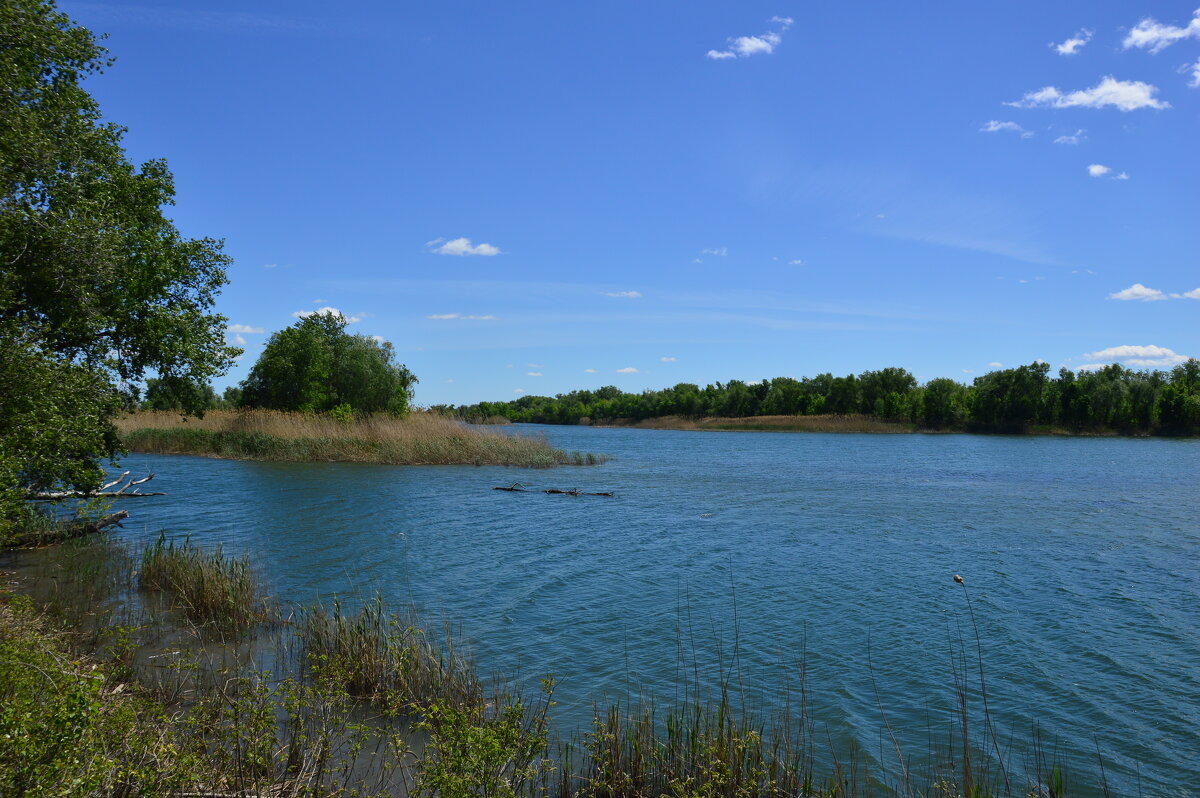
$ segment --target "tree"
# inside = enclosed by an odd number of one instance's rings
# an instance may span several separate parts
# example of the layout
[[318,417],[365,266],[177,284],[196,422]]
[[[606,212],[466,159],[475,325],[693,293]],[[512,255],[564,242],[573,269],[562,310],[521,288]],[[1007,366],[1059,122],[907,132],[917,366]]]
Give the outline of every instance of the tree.
[[200,383],[181,377],[148,378],[145,396],[141,403],[141,408],[147,410],[182,410],[188,407],[201,416],[205,410],[216,408],[220,402],[212,386],[206,383]]
[[185,239],[162,211],[174,199],[173,179],[164,161],[154,159],[138,167],[127,159],[121,145],[123,128],[101,121],[101,110],[80,83],[111,63],[93,33],[74,24],[46,0],[5,0],[0,6],[0,382],[0,534],[22,513],[21,496],[28,490],[61,485],[91,489],[101,478],[100,462],[120,452],[110,418],[137,397],[132,387],[149,371],[203,383],[226,369],[238,351],[225,345],[225,318],[210,312],[229,260],[216,239]]
[[309,315],[290,327],[273,334],[241,387],[241,406],[312,412],[328,412],[344,404],[359,412],[384,412],[399,414],[406,412],[417,379],[404,365],[396,363],[393,345],[366,336],[346,333],[347,320],[338,314],[326,312]]

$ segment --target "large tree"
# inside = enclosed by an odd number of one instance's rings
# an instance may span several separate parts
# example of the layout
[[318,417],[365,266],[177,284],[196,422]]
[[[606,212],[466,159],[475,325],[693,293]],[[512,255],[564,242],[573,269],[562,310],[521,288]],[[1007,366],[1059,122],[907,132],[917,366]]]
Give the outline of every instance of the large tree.
[[136,398],[134,388],[148,372],[203,383],[224,371],[238,351],[225,345],[225,318],[210,311],[229,263],[219,240],[184,238],[162,211],[174,198],[173,178],[162,159],[135,165],[128,160],[121,145],[124,128],[102,121],[100,108],[81,82],[112,63],[95,35],[58,11],[50,0],[0,0],[0,534],[21,511],[20,496],[27,490],[59,484],[88,489],[100,479],[100,462],[119,452],[109,419]]
[[339,314],[327,312],[307,316],[292,326],[273,334],[241,387],[241,405],[249,407],[325,413],[343,405],[360,412],[385,412],[401,414],[407,410],[416,378],[405,366],[396,362],[394,350],[390,343],[346,331],[347,320]]

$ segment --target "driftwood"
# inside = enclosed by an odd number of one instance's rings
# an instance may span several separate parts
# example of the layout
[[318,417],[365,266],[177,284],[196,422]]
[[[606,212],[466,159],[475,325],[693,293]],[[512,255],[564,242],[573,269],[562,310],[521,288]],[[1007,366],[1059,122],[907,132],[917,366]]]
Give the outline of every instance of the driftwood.
[[[584,492],[577,489],[568,490],[554,489],[546,489],[540,492],[548,494],[555,494],[577,496],[601,496],[610,497],[614,496],[614,492]],[[529,488],[518,482],[510,486],[494,487],[493,490],[512,492],[539,492]]]
[[[153,479],[156,474],[152,473],[141,479],[131,479],[116,491],[107,490],[126,480],[130,473],[126,471],[116,479],[92,491],[81,491],[75,490],[31,493],[25,499],[36,501],[58,501],[74,498],[137,498],[166,495],[164,492],[152,492],[142,493],[136,486],[143,484]],[[125,492],[132,488],[132,492]]]

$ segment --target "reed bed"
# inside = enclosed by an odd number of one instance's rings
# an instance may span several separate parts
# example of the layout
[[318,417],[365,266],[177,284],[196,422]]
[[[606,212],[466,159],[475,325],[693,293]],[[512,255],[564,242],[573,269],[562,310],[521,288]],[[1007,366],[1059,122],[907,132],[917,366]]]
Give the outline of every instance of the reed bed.
[[376,595],[354,612],[344,610],[340,601],[334,601],[330,607],[318,606],[299,610],[296,622],[296,632],[306,666],[318,676],[338,681],[352,698],[380,702],[392,709],[410,713],[436,703],[465,708],[479,708],[485,705],[483,686],[470,659],[447,628],[440,637],[423,625],[412,611],[401,613],[387,611],[380,596]]
[[201,627],[214,630],[223,635],[242,636],[257,623],[268,618],[268,609],[251,572],[248,557],[234,558],[226,556],[220,546],[208,551],[186,539],[178,545],[161,534],[159,538],[142,552],[139,574],[139,585],[144,589],[161,591],[168,594],[187,619]]
[[343,421],[328,415],[257,410],[209,411],[201,418],[186,417],[171,411],[140,411],[118,419],[116,425],[123,442],[131,451],[167,454],[191,454],[226,458],[286,461],[328,461],[367,462],[400,465],[503,465],[542,468],[560,465],[590,465],[605,462],[606,456],[591,453],[567,452],[552,447],[543,437],[515,436],[484,427],[472,426],[434,413],[417,412],[401,418],[387,415],[366,415]]

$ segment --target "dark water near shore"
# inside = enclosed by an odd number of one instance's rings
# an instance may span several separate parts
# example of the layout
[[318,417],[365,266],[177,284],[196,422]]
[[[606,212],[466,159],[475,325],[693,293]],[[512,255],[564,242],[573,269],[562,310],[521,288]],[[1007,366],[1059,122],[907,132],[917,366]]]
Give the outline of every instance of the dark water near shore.
[[[711,685],[720,673],[719,648],[727,674],[747,685],[746,702],[769,709],[779,706],[781,669],[805,659],[817,729],[840,746],[856,740],[865,758],[880,758],[880,712],[872,682],[908,754],[925,754],[929,728],[945,729],[952,705],[951,641],[964,640],[974,668],[974,634],[956,572],[966,578],[982,643],[991,711],[1003,739],[1028,740],[1033,720],[1076,776],[1097,781],[1096,746],[1102,751],[1110,787],[1148,795],[1191,795],[1200,784],[1200,441],[1018,437],[690,432],[552,427],[532,429],[559,447],[610,453],[615,459],[605,466],[537,471],[487,467],[398,467],[355,464],[279,464],[143,455],[128,456],[122,467],[158,473],[154,486],[171,494],[137,503],[123,537],[148,540],[160,529],[250,553],[279,599],[297,603],[352,591],[415,604],[428,615],[461,623],[483,671],[517,672],[531,683],[551,672],[559,679],[557,719],[565,731],[587,721],[592,701],[642,692],[670,701],[683,666]],[[614,499],[491,491],[517,480],[536,486],[617,491]]]

